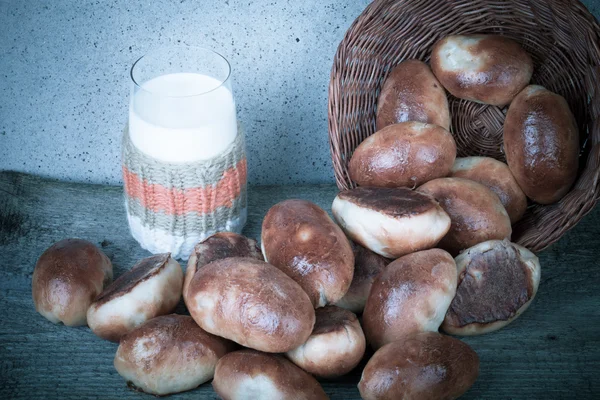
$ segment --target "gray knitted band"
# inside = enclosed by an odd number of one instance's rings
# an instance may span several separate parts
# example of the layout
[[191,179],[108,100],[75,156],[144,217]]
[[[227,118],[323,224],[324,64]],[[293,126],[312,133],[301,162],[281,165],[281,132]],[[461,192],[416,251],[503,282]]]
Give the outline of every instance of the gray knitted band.
[[168,232],[178,236],[185,236],[187,232],[209,232],[222,230],[224,226],[223,221],[228,221],[238,217],[246,206],[246,193],[244,192],[241,196],[235,199],[232,207],[220,207],[213,213],[204,215],[190,214],[175,216],[159,212],[151,211],[141,205],[137,199],[127,199],[127,205],[128,213],[132,216],[139,218],[145,222],[148,226]]
[[129,172],[145,178],[148,183],[157,184],[167,187],[188,188],[201,187],[218,182],[223,176],[223,172],[245,159],[245,149],[244,136],[238,124],[238,134],[233,142],[221,155],[208,160],[189,163],[171,163],[158,160],[140,151],[132,142],[128,133],[128,127],[124,132],[122,142],[122,155],[123,165]]

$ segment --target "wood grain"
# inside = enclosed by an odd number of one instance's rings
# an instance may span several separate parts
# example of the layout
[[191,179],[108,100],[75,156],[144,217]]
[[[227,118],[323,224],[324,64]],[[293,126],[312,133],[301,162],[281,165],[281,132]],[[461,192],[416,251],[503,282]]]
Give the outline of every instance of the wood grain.
[[[36,313],[31,298],[31,277],[36,260],[43,251],[54,242],[67,237],[77,237],[89,240],[101,247],[113,261],[116,277],[147,254],[130,236],[124,211],[122,188],[117,187],[59,182],[13,172],[0,172],[0,399],[96,399],[114,398],[131,399],[150,398],[128,388],[113,367],[113,358],[117,346],[94,336],[88,328],[69,328],[51,323]],[[597,208],[559,242],[541,254],[542,278],[537,297],[528,311],[515,322],[499,332],[465,339],[478,353],[481,359],[481,373],[477,383],[463,398],[507,399],[594,398],[600,390],[600,208]],[[281,200],[292,198],[308,199],[329,210],[337,189],[332,185],[318,186],[279,186],[250,188],[249,221],[244,234],[259,239],[262,219],[269,207]],[[359,366],[352,374],[334,381],[323,381],[323,386],[332,399],[358,399]],[[209,384],[172,398],[216,399]],[[177,312],[186,313],[182,303]]]

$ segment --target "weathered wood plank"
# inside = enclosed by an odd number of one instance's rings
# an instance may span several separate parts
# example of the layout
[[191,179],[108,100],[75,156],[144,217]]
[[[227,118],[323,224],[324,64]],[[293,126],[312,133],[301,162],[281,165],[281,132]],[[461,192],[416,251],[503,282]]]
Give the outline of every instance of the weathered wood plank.
[[[51,324],[35,312],[31,298],[31,277],[37,257],[52,243],[66,237],[81,237],[98,244],[113,261],[116,276],[131,267],[135,261],[147,255],[129,235],[123,207],[122,189],[118,187],[64,183],[16,173],[0,172],[0,311],[0,398],[44,399],[60,397],[65,399],[98,398],[147,398],[148,396],[129,390],[111,365],[117,345],[98,339],[86,328],[70,328]],[[600,224],[600,209],[596,209],[558,243],[540,255],[542,266],[542,280],[538,296],[531,307],[519,320],[497,333],[465,339],[479,354],[482,362],[480,379],[464,398],[502,399],[592,398],[600,392]],[[245,231],[248,236],[259,238],[262,218],[271,205],[286,198],[306,198],[329,210],[336,188],[332,185],[318,186],[251,187],[249,201],[249,222]],[[322,383],[333,400],[359,398],[356,386],[360,376],[360,367],[349,376]],[[216,399],[209,384],[173,398]]]

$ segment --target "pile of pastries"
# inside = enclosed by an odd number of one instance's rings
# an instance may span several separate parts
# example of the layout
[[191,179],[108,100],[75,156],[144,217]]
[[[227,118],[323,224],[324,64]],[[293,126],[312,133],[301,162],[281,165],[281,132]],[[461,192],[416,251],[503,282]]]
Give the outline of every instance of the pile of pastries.
[[[512,225],[524,216],[529,200],[545,205],[559,200],[570,188],[577,175],[578,130],[565,99],[539,86],[528,86],[534,69],[532,59],[517,43],[503,36],[448,36],[434,45],[430,66],[416,60],[404,61],[391,71],[381,90],[377,112],[377,132],[360,144],[349,161],[349,174],[359,187],[338,193],[332,204],[333,221],[326,211],[307,200],[287,200],[272,206],[263,220],[260,248],[255,240],[223,231],[197,244],[185,270],[168,254],[157,254],[142,260],[114,281],[111,262],[96,246],[81,239],[67,239],[54,244],[38,259],[33,276],[33,297],[37,311],[52,322],[73,326],[87,324],[98,337],[119,343],[113,364],[130,386],[150,394],[163,395],[190,390],[212,379],[213,390],[223,399],[317,399],[328,398],[315,377],[327,379],[345,375],[359,365],[369,345],[374,351],[363,370],[358,388],[363,399],[455,399],[467,391],[477,379],[479,371],[479,356],[461,340],[447,335],[477,335],[503,328],[527,309],[536,294],[541,276],[538,258],[530,251],[510,241]],[[507,164],[485,157],[456,158],[446,91],[459,98],[508,108],[503,134]],[[190,315],[171,315],[182,296]]]

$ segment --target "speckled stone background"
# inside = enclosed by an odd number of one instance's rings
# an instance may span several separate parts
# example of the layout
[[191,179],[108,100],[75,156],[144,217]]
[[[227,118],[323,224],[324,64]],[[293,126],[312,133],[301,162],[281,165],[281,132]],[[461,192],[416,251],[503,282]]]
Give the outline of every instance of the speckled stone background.
[[[103,183],[120,183],[120,134],[126,122],[130,84],[128,72],[132,63],[152,47],[179,42],[213,48],[226,56],[233,65],[234,92],[238,103],[239,116],[246,127],[251,184],[283,184],[332,182],[333,178],[327,136],[327,90],[332,59],[338,44],[350,24],[368,4],[370,0],[226,0],[112,1],[66,0],[40,1],[0,0],[0,169],[16,170],[69,180]],[[585,5],[598,17],[600,8],[600,0],[584,0]]]

